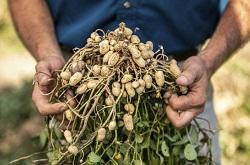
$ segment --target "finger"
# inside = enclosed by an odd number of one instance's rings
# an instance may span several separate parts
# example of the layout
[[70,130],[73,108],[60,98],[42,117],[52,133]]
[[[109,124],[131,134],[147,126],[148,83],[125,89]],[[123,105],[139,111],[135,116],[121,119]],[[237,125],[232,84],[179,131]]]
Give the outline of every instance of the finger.
[[165,104],[166,104],[170,103],[168,101],[168,99],[171,97],[172,93],[171,91],[166,91],[168,92],[165,92],[163,96]]
[[197,78],[201,75],[199,67],[194,63],[194,64],[187,63],[186,66],[184,63],[183,70],[183,71],[177,79],[176,82],[178,85],[187,86],[191,85]]
[[36,65],[36,79],[42,92],[48,93],[50,89],[49,88],[49,87],[51,83],[51,73],[49,64],[48,64],[44,62],[41,62]]
[[64,103],[58,103],[50,104],[48,101],[48,96],[43,95],[39,88],[37,84],[34,87],[32,97],[32,99],[35,104],[37,108],[40,113],[40,114],[45,115],[57,114],[61,113],[67,109],[68,108],[66,104]]
[[71,90],[67,90],[66,95],[67,102],[65,103],[68,104],[71,108],[75,108],[77,104],[77,103],[74,96],[73,92]]
[[171,97],[172,93],[171,91],[168,91],[164,93],[163,98],[165,99],[169,99]]
[[194,117],[198,115],[198,113],[193,110],[184,111],[180,113],[179,113],[171,108],[171,106],[167,106],[166,109],[166,111],[168,118],[175,128],[181,128],[190,123]]
[[56,119],[60,122],[59,128],[63,130],[65,130],[69,128],[70,128],[69,121],[67,120],[66,119],[64,115],[65,114],[59,114],[55,115]]
[[205,105],[206,101],[206,94],[200,94],[205,92],[198,92],[200,91],[194,92],[195,91],[190,91],[187,95],[183,95],[179,96],[177,94],[173,94],[168,101],[170,106],[175,110],[179,110],[184,111],[192,108],[203,107]]

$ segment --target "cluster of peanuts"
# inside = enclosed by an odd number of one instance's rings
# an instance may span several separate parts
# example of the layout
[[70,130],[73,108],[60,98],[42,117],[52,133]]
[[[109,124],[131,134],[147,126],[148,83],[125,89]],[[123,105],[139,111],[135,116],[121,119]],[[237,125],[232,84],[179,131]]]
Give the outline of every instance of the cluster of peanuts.
[[[162,93],[170,90],[175,93],[187,94],[187,87],[178,86],[175,81],[181,72],[174,59],[168,60],[167,56],[160,50],[153,52],[154,47],[151,41],[142,42],[138,36],[129,28],[125,26],[125,23],[120,23],[118,28],[114,30],[106,33],[99,29],[92,33],[88,39],[86,45],[82,48],[78,48],[74,49],[74,54],[65,65],[58,75],[58,83],[51,96],[51,101],[55,101],[65,102],[65,93],[69,90],[74,93],[74,98],[78,104],[70,108],[63,113],[67,121],[73,126],[63,130],[64,138],[69,145],[67,151],[73,155],[77,155],[79,151],[77,144],[86,128],[84,124],[88,122],[89,116],[98,112],[97,108],[101,108],[105,110],[109,108],[110,116],[106,117],[99,124],[96,120],[95,124],[96,132],[88,136],[95,136],[97,141],[104,141],[107,133],[118,129],[117,122],[116,113],[120,112],[123,114],[121,120],[126,130],[130,132],[134,130],[134,117],[137,106],[133,99],[139,97],[148,96],[162,99]],[[121,99],[129,100],[119,109],[117,106]],[[103,98],[103,102],[95,101],[98,99]],[[74,124],[79,121],[81,124]]]

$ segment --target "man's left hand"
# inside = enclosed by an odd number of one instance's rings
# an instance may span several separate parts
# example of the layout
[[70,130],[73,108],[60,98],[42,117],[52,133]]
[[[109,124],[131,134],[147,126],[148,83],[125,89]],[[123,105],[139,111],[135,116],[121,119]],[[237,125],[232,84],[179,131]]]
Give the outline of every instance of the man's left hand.
[[185,61],[182,67],[182,72],[178,78],[177,77],[176,83],[179,85],[188,86],[189,90],[188,94],[179,96],[175,94],[174,94],[169,98],[168,103],[169,103],[166,107],[166,112],[169,119],[173,125],[177,128],[181,128],[187,124],[191,122],[192,119],[204,111],[204,107],[206,102],[208,85],[209,81],[208,71],[203,60],[200,56],[192,56]]

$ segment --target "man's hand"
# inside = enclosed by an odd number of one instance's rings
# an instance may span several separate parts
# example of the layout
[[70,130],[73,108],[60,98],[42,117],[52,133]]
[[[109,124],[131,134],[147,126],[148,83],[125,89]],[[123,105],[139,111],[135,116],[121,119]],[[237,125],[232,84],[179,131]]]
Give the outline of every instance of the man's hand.
[[168,103],[169,103],[166,107],[167,116],[171,122],[176,128],[180,128],[191,122],[192,119],[204,111],[204,107],[206,102],[208,83],[209,83],[208,72],[204,62],[200,56],[192,56],[186,60],[182,67],[182,71],[183,71],[179,77],[175,82],[179,85],[187,86],[189,87],[189,91],[187,95],[184,95],[178,96],[174,94],[169,98]]
[[53,87],[54,83],[52,75],[53,72],[57,70],[61,69],[65,62],[64,58],[61,56],[48,56],[43,59],[37,63],[36,68],[36,79],[37,83],[35,83],[35,84],[32,95],[32,99],[41,115],[45,115],[54,114],[58,114],[62,112],[67,109],[67,105],[63,103],[59,103],[51,104],[48,102],[49,96],[43,94],[49,93]]

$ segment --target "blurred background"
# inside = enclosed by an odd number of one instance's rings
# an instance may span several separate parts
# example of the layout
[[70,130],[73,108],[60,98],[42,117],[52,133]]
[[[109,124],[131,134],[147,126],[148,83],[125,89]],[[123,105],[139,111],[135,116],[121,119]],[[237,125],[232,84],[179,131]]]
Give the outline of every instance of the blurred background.
[[[31,100],[32,82],[34,72],[35,60],[30,56],[21,43],[16,35],[12,25],[5,0],[1,0],[0,3],[0,165],[8,164],[8,162],[19,157],[38,151],[42,148],[43,137],[38,135],[44,127],[43,118],[38,115]],[[213,82],[215,90],[215,107],[220,127],[220,143],[222,150],[222,165],[233,165],[237,164],[244,165],[249,164],[250,160],[250,82],[250,42],[240,50],[228,61],[221,67],[213,77]],[[29,165],[28,161],[24,161],[17,164]]]

